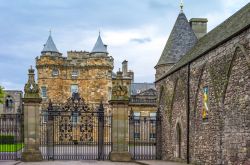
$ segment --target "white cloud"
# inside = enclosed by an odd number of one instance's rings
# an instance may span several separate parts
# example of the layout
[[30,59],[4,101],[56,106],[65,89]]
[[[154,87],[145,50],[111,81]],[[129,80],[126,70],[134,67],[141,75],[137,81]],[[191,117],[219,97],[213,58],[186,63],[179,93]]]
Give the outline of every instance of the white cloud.
[[220,0],[222,5],[223,5],[225,9],[231,9],[229,10],[240,8],[250,2],[248,1],[250,0]]
[[24,84],[19,84],[15,82],[16,83],[6,80],[0,80],[0,86],[4,87],[4,90],[23,90],[24,86]]
[[217,11],[212,11],[204,16],[206,18],[208,18],[208,29],[209,31],[213,29],[215,27],[224,21],[229,17],[232,15],[248,3],[249,3],[249,0],[220,0],[221,8],[221,10]]
[[[110,44],[110,55],[114,57],[115,61],[115,67],[114,72],[121,68],[121,64],[124,59],[128,60],[129,68],[135,72],[135,82],[154,82],[154,76],[155,72],[154,67],[155,66],[163,48],[167,37],[162,37],[162,35],[159,35],[157,28],[152,27],[140,29],[136,29],[125,31],[113,32],[105,33],[108,37],[104,39]],[[131,39],[136,38],[146,38],[144,37],[152,39],[150,42],[146,42],[142,44],[134,42],[131,42]]]
[[[160,56],[162,50],[166,41],[167,37],[161,33],[160,29],[155,25],[145,25],[145,26],[132,29],[122,29],[118,30],[110,29],[105,29],[101,30],[101,36],[104,43],[108,45],[109,56],[113,56],[114,60],[114,72],[118,71],[119,68],[121,68],[121,64],[123,60],[128,60],[129,64],[129,68],[135,72],[135,80],[138,82],[153,82],[155,72],[154,68]],[[84,31],[80,28],[75,28],[74,31],[57,31],[53,36],[55,42],[59,51],[63,52],[63,54],[65,57],[68,50],[82,50],[91,51],[91,50],[95,43],[98,35],[98,31],[94,30],[84,30]],[[150,38],[150,42],[141,43],[135,42],[130,41],[135,38]]]

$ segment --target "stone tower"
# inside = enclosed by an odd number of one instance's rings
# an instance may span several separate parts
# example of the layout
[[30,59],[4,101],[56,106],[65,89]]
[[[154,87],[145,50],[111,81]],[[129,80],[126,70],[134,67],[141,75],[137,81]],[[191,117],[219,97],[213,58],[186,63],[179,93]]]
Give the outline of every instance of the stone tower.
[[156,66],[155,67],[156,71],[156,75],[155,76],[156,80],[163,76],[184,54],[194,46],[197,41],[197,39],[194,32],[191,27],[181,7],[181,10],[178,16],[174,26],[170,34],[163,51],[159,60]]
[[45,105],[48,104],[49,98],[54,103],[62,103],[66,101],[74,92],[78,92],[82,98],[84,98],[88,103],[99,104],[100,100],[102,99],[104,103],[108,103],[108,99],[111,94],[112,80],[113,58],[108,55],[107,46],[103,44],[100,34],[99,35],[96,42],[91,52],[83,51],[67,51],[67,57],[63,57],[56,47],[51,35],[49,35],[48,39],[42,51],[40,56],[36,58],[36,66],[38,73],[38,84],[41,92],[41,96]]

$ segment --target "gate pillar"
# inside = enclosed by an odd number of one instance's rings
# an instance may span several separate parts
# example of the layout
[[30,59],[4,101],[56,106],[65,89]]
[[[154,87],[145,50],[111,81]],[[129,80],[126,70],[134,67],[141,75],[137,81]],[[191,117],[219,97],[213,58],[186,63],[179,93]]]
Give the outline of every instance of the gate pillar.
[[29,70],[28,78],[28,82],[25,84],[24,91],[25,92],[23,100],[24,104],[24,151],[22,154],[21,160],[24,161],[40,161],[42,160],[42,156],[40,150],[39,151],[40,137],[39,133],[40,129],[39,128],[40,116],[39,114],[40,104],[42,100],[39,95],[39,91],[38,84],[35,83],[34,74],[34,69],[31,67]]
[[110,160],[113,161],[131,161],[131,155],[128,151],[128,106],[129,100],[128,95],[128,91],[126,86],[125,86],[118,85],[113,87],[112,92],[112,98],[109,102],[112,108],[112,150],[110,154]]

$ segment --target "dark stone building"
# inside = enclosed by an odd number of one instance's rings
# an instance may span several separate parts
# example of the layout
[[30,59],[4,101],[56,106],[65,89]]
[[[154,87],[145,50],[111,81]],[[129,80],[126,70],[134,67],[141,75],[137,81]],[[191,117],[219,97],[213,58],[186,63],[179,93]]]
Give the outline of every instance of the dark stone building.
[[3,104],[0,104],[0,115],[3,114],[17,114],[22,113],[22,95],[23,95],[22,91],[16,90],[4,90],[5,96],[4,94]]
[[185,161],[196,164],[207,164],[211,165],[220,164],[250,164],[250,4],[248,4],[218,26],[205,35],[207,19],[191,19],[189,23],[183,12],[181,11],[167,42],[156,68],[156,87],[159,94],[159,102],[158,106],[163,117],[162,134],[162,138],[160,151],[164,160]]

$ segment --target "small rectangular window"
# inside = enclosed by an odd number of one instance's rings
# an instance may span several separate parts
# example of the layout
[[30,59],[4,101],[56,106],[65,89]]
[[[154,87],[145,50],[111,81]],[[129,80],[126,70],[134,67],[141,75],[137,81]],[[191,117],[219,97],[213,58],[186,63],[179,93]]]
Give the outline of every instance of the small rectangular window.
[[77,77],[78,75],[78,71],[77,70],[73,70],[72,73],[72,77]]
[[151,112],[150,115],[150,123],[152,124],[156,124],[156,112]]
[[134,133],[134,138],[136,139],[140,139],[140,133]]
[[47,89],[44,85],[42,88],[41,86],[41,94],[42,98],[47,98]]
[[58,69],[53,69],[52,72],[52,76],[58,76],[59,74],[59,73]]
[[156,138],[156,134],[154,133],[150,133],[150,139],[155,139]]
[[132,113],[134,114],[134,122],[136,123],[140,123],[140,112],[136,112]]
[[73,84],[72,86],[71,84],[71,94],[76,93],[78,93],[78,85],[77,84]]
[[150,112],[150,118],[156,120],[156,112]]

